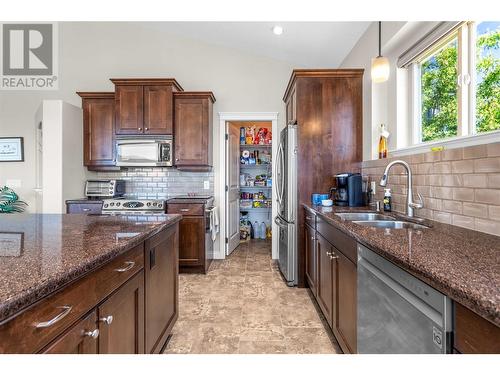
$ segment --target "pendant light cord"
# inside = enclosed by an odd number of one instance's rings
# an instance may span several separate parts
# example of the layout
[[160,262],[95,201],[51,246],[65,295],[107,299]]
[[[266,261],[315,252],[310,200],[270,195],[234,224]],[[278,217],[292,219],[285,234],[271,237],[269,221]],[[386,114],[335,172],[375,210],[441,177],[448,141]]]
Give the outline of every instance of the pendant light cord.
[[379,35],[378,42],[379,52],[378,57],[379,57],[383,56],[381,54],[381,23],[383,22],[379,21]]

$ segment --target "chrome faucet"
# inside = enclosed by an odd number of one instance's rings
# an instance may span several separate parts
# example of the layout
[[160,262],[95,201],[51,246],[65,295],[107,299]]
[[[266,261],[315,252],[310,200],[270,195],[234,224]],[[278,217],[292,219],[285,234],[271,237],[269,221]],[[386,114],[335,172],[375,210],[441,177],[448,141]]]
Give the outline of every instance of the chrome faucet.
[[423,200],[422,196],[418,193],[417,194],[419,198],[419,203],[413,202],[412,177],[412,173],[409,164],[404,161],[400,160],[395,160],[388,164],[385,169],[384,173],[380,181],[380,186],[384,187],[387,185],[388,175],[390,168],[395,165],[398,164],[402,165],[407,171],[407,204],[406,211],[407,209],[406,215],[409,217],[413,217],[414,213],[414,209],[419,209],[423,208]]

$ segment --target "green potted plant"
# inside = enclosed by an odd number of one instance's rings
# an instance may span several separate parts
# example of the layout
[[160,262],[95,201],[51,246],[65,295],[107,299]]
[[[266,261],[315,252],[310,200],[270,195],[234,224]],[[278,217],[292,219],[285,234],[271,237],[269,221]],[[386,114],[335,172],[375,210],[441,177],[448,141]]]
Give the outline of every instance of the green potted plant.
[[0,189],[0,213],[5,213],[24,212],[27,205],[27,203],[23,201],[19,200],[19,197],[13,190],[6,186]]

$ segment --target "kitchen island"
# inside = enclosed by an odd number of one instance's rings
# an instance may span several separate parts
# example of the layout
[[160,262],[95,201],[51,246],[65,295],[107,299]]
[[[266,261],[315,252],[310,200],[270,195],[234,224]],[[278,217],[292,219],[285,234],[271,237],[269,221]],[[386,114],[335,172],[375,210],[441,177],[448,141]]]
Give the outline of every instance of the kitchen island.
[[[304,205],[305,213],[306,231],[316,231],[339,251],[338,269],[341,276],[344,264],[350,265],[349,274],[353,285],[349,290],[349,311],[342,322],[335,322],[340,327],[345,327],[340,339],[346,341],[346,348],[355,351],[356,343],[356,283],[357,254],[356,243],[363,245],[447,296],[453,300],[454,350],[458,352],[500,352],[500,237],[463,228],[427,220],[420,223],[429,226],[418,229],[392,229],[363,226],[341,218],[335,214],[343,212],[367,212],[369,208],[327,207]],[[313,261],[306,261],[306,273],[309,286],[316,288],[320,306],[322,296],[321,277],[317,271],[322,267],[320,254],[312,254],[313,245],[306,243],[306,259],[317,260],[314,267]],[[332,306],[332,310],[347,311],[345,306],[341,306],[347,300],[340,298],[337,306]],[[348,282],[340,277],[337,281],[338,288],[347,287],[339,293],[346,293]],[[341,315],[324,309],[338,320]],[[308,238],[314,238],[314,233],[309,234]],[[394,213],[383,213],[396,217]],[[346,258],[349,262],[340,261]]]
[[178,224],[182,215],[148,215],[134,216],[14,214],[0,216],[0,353],[68,353],[156,353],[161,351],[177,318],[178,308]]

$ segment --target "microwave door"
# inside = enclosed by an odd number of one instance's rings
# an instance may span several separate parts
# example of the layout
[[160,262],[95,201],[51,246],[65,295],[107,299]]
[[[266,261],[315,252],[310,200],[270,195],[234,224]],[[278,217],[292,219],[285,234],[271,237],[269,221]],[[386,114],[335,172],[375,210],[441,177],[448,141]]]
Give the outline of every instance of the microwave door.
[[157,143],[127,143],[123,144],[119,144],[117,151],[117,165],[128,166],[154,166],[158,164],[158,147],[159,147]]

